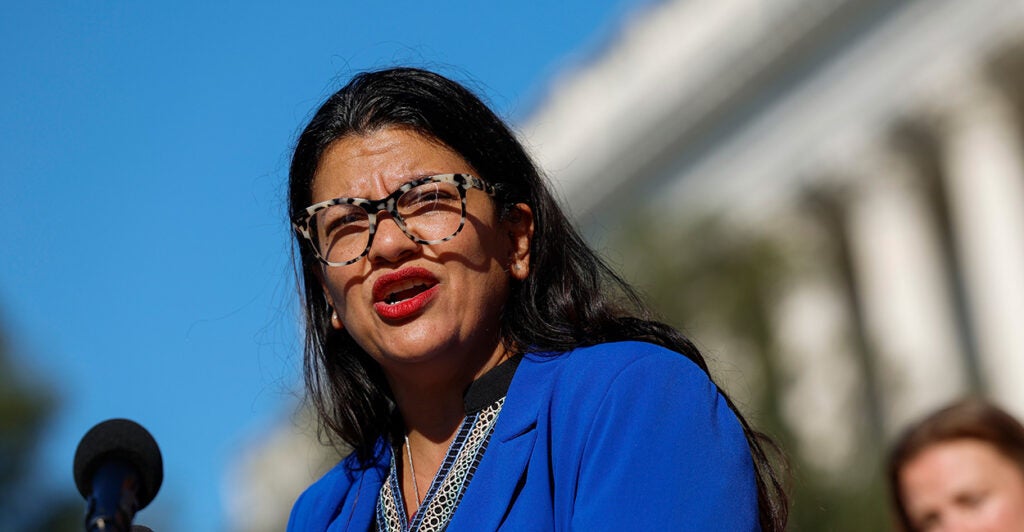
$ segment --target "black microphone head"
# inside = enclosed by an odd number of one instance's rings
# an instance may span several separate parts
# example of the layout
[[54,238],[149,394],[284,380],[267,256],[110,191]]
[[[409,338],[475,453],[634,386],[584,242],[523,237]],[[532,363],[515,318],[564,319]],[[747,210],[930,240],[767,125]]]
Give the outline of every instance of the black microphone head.
[[77,488],[84,498],[89,498],[92,490],[92,478],[98,467],[107,461],[113,459],[125,461],[137,469],[140,484],[137,496],[140,510],[148,505],[156,495],[162,483],[163,477],[162,455],[156,442],[149,432],[139,424],[131,420],[118,418],[104,421],[91,428],[81,440],[75,453],[74,466],[74,477]]

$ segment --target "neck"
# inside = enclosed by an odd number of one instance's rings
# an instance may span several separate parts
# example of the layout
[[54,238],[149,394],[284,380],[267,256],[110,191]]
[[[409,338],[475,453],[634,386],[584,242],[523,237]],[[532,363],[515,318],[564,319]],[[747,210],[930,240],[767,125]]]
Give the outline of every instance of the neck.
[[465,415],[463,401],[463,387],[453,389],[445,387],[427,389],[403,387],[398,390],[394,390],[396,405],[402,417],[407,434],[415,440],[424,439],[437,444],[446,444],[454,433]]
[[507,358],[507,353],[499,344],[489,356],[475,361],[453,357],[424,363],[385,369],[395,402],[404,422],[407,433],[414,439],[422,439],[438,444],[447,444],[465,415],[463,395],[472,382]]
[[419,377],[415,379],[402,379],[391,373],[389,379],[396,404],[404,423],[406,433],[396,461],[399,469],[407,519],[411,520],[418,509],[424,495],[429,488],[431,480],[443,461],[448,448],[465,416],[463,393],[474,377],[425,381],[423,372],[412,372]]
[[465,358],[449,357],[426,364],[414,364],[385,370],[396,404],[405,425],[405,444],[400,449],[399,464],[403,497],[406,502],[406,518],[412,518],[428,488],[433,477],[443,461],[449,446],[465,416],[464,393],[473,381],[503,361],[508,355],[499,342],[488,358],[478,360],[475,364]]

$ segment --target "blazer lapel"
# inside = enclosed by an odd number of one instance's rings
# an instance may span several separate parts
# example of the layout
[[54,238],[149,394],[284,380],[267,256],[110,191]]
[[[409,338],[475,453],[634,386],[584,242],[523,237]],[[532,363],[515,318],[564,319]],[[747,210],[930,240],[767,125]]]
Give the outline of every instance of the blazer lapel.
[[541,405],[550,396],[537,381],[540,376],[538,366],[544,366],[527,354],[519,366],[507,393],[505,402],[485,453],[450,524],[450,530],[497,530],[512,503],[519,483],[525,473],[534,449],[537,433],[537,420]]
[[374,466],[359,472],[353,481],[354,485],[343,501],[337,516],[331,523],[328,532],[356,531],[364,532],[370,530],[375,518],[376,502],[382,485],[389,471],[390,465],[390,450],[386,445],[380,444],[384,449],[381,458]]

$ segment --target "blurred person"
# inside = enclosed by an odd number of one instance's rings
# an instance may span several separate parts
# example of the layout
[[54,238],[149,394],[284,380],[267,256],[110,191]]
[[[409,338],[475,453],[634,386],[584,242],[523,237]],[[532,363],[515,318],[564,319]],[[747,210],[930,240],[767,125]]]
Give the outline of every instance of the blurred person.
[[542,176],[508,127],[467,88],[427,70],[396,68],[357,75],[319,108],[298,139],[290,168],[289,205],[296,231],[297,258],[306,322],[304,369],[308,394],[327,433],[352,448],[352,453],[303,493],[293,507],[288,530],[731,530],[783,530],[787,504],[761,439],[710,378],[702,354],[679,332],[650,318],[640,298],[584,242],[555,201]]
[[1024,427],[1008,413],[986,401],[972,398],[956,402],[938,411],[909,428],[894,446],[889,463],[889,481],[899,522],[907,532],[981,531],[1024,531]]

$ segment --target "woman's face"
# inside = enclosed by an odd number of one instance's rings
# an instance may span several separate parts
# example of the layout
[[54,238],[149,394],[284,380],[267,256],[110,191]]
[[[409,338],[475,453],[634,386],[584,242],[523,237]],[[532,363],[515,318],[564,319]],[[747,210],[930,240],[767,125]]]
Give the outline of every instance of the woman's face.
[[[479,374],[497,362],[501,355],[499,331],[501,311],[509,296],[511,278],[525,279],[529,266],[529,244],[532,233],[532,217],[528,206],[517,205],[518,215],[500,221],[492,198],[478,189],[468,189],[466,197],[466,220],[462,231],[450,241],[425,246],[411,241],[385,211],[378,214],[378,226],[368,255],[351,265],[321,268],[321,278],[326,297],[338,316],[331,324],[343,329],[392,376],[399,371],[416,369],[412,375],[426,374],[424,363],[439,362],[450,370]],[[476,172],[460,155],[438,142],[405,128],[387,128],[364,135],[351,135],[333,142],[322,155],[312,186],[313,203],[339,197],[382,199],[406,182],[429,175]]]
[[901,468],[899,475],[900,492],[908,515],[916,530],[921,532],[952,531],[1024,531],[1024,475],[1018,465],[999,452],[991,444],[975,439],[958,439],[935,444],[925,449]]

